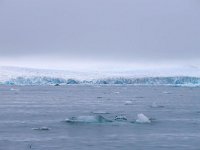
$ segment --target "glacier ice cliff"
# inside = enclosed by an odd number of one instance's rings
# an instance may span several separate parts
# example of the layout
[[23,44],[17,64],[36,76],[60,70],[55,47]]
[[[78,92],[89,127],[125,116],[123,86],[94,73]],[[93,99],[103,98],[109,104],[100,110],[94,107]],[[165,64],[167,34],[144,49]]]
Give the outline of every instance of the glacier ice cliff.
[[69,78],[71,79],[58,78],[42,76],[35,76],[31,77],[21,77],[11,78],[5,81],[1,81],[0,83],[4,85],[53,85],[60,84],[58,85],[78,84],[101,84],[106,85],[104,84],[113,85],[119,85],[123,84],[134,85],[159,85],[178,86],[200,86],[200,78],[198,77],[151,77],[131,78],[127,78],[121,77],[115,78],[117,77],[109,78],[96,79],[86,80],[81,80],[75,79]]
[[177,71],[172,69],[167,71],[165,70],[158,70],[154,72],[150,70],[139,70],[115,71],[111,70],[105,71],[97,70],[99,71],[86,71],[88,70],[82,71],[58,70],[36,69],[29,68],[9,67],[0,67],[0,84],[7,85],[57,85],[80,84],[85,84],[108,85],[121,85],[125,84],[130,85],[157,85],[180,86],[200,86],[200,69],[192,70],[194,69],[184,69]]

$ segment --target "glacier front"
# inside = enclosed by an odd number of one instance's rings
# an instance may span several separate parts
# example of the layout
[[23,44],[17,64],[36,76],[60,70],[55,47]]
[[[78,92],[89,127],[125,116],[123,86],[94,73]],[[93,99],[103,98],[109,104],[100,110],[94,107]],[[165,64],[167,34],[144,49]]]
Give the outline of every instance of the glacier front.
[[170,74],[164,73],[166,74],[160,74],[157,72],[153,72],[149,71],[148,74],[144,74],[141,70],[123,71],[90,71],[86,72],[82,71],[70,71],[54,70],[32,69],[27,68],[7,67],[0,67],[0,84],[7,85],[57,85],[80,84],[107,84],[118,85],[122,84],[135,85],[156,85],[179,86],[200,86],[200,77],[198,73],[196,76],[188,74]]

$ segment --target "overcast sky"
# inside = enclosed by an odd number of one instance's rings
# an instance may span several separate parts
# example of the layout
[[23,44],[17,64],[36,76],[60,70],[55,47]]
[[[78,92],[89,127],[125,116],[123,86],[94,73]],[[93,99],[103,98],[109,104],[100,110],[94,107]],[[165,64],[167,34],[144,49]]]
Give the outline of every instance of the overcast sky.
[[61,68],[73,64],[102,64],[108,62],[114,64],[150,64],[173,64],[175,61],[177,64],[192,65],[200,64],[200,0],[0,0],[0,66],[12,65],[36,67],[57,67]]

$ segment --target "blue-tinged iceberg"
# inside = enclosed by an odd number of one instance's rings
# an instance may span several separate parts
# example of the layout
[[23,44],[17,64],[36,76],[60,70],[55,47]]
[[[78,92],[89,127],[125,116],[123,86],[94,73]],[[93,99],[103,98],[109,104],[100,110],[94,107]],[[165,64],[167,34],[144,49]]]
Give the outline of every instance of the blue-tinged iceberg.
[[70,123],[101,123],[112,122],[112,121],[107,119],[100,115],[95,115],[97,116],[83,116],[73,117],[65,119],[65,122]]

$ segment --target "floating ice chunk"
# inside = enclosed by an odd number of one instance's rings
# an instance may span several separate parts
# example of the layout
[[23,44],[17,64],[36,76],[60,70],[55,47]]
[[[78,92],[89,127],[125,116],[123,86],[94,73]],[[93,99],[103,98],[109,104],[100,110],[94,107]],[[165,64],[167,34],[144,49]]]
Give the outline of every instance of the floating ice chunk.
[[171,92],[165,91],[161,92],[164,94],[171,94]]
[[32,128],[33,130],[37,130],[46,131],[51,129],[47,127],[46,127],[41,127],[37,128]]
[[155,108],[163,108],[165,106],[159,105],[155,102],[154,101],[150,107]]
[[151,123],[151,121],[148,117],[141,113],[137,115],[136,123]]
[[107,119],[100,115],[96,115],[98,116],[81,116],[75,117],[67,118],[65,121],[69,123],[99,123],[112,122],[112,121]]
[[125,105],[132,105],[133,103],[133,101],[125,101]]
[[127,121],[127,120],[126,116],[120,115],[121,116],[117,116],[116,115],[115,120],[120,121]]
[[114,92],[115,94],[119,94],[121,92]]
[[19,91],[19,89],[15,88],[11,88],[10,91]]
[[103,111],[95,111],[91,113],[95,114],[109,114],[109,112]]

